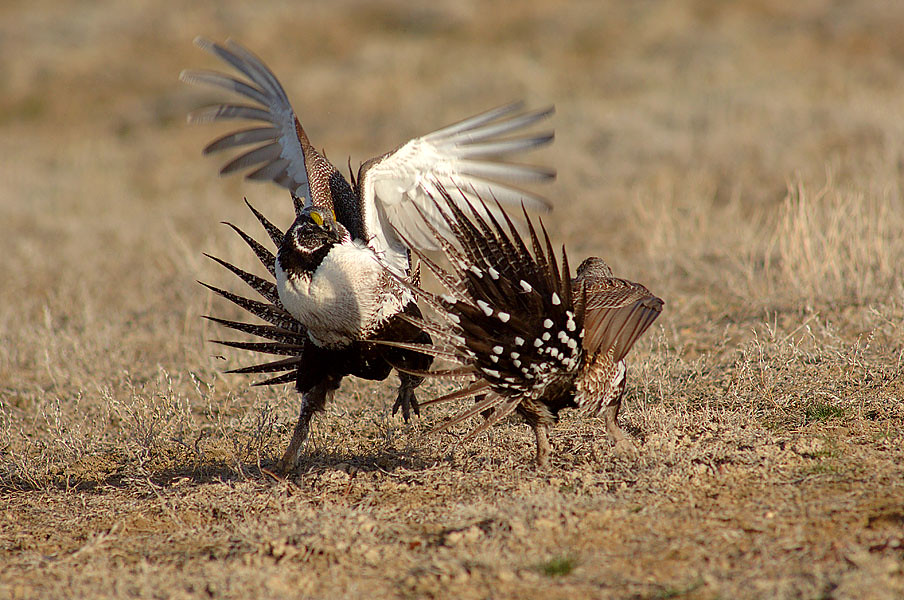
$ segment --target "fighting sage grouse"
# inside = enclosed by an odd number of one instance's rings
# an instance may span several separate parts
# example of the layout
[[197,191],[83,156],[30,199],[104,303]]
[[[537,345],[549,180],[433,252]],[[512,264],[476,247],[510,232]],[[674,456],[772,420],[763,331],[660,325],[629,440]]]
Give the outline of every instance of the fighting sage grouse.
[[[296,202],[296,220],[285,234],[255,211],[277,249],[275,256],[239,230],[275,280],[266,281],[218,260],[266,298],[265,304],[218,289],[211,289],[271,324],[257,325],[214,319],[222,325],[271,340],[267,342],[228,342],[235,347],[290,356],[286,359],[236,370],[240,372],[289,372],[261,384],[295,383],[303,404],[291,441],[277,468],[284,473],[294,468],[314,413],[321,410],[346,374],[385,380],[394,364],[413,372],[428,369],[433,357],[418,352],[370,344],[375,337],[429,347],[430,337],[410,322],[421,318],[414,297],[403,283],[417,283],[410,264],[410,250],[439,250],[431,232],[452,235],[431,197],[445,186],[467,190],[462,199],[480,194],[542,210],[549,208],[545,200],[509,184],[546,181],[554,177],[554,172],[540,167],[500,162],[496,159],[550,143],[552,133],[510,136],[551,115],[552,108],[524,113],[521,104],[512,104],[486,112],[408,142],[393,151],[363,163],[351,184],[311,145],[277,78],[258,58],[233,41],[220,45],[198,38],[195,44],[225,61],[246,77],[240,80],[217,72],[185,71],[180,76],[183,81],[210,85],[241,94],[255,104],[219,104],[190,114],[191,123],[240,119],[265,122],[264,126],[243,129],[218,138],[203,150],[207,153],[258,144],[223,166],[221,175],[254,167],[248,178],[273,181],[288,189]],[[401,384],[394,411],[401,406],[404,417],[419,408],[413,391],[423,378],[400,371]]]
[[436,295],[409,284],[412,291],[434,309],[435,318],[405,316],[413,325],[433,335],[434,345],[388,341],[390,347],[422,352],[456,363],[455,368],[415,373],[420,376],[475,378],[473,382],[458,391],[427,401],[424,405],[476,396],[477,403],[436,428],[442,430],[482,413],[484,420],[464,438],[468,440],[515,411],[525,418],[536,434],[538,466],[548,463],[549,450],[548,430],[562,408],[573,407],[604,416],[607,433],[619,452],[628,453],[634,448],[616,420],[626,385],[625,355],[660,313],[665,303],[640,284],[614,277],[608,265],[598,257],[585,259],[572,279],[563,246],[561,268],[541,221],[542,241],[525,211],[530,248],[504,211],[500,220],[481,198],[462,209],[445,191],[434,209],[441,213],[452,236],[432,228],[433,237],[442,247],[452,267],[447,270],[414,249],[447,289],[447,294]]

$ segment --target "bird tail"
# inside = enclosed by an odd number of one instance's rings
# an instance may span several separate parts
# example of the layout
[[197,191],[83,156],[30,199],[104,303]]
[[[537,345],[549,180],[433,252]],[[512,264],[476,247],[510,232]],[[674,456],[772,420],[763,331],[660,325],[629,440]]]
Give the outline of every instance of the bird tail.
[[582,364],[583,297],[573,293],[567,257],[563,247],[560,263],[541,220],[538,230],[522,206],[527,228],[527,242],[497,201],[492,211],[482,197],[472,200],[463,193],[454,202],[449,192],[441,188],[440,198],[434,198],[434,205],[453,234],[445,237],[425,218],[425,224],[448,259],[450,267],[443,267],[415,247],[411,250],[445,287],[445,294],[435,294],[403,280],[415,295],[433,309],[431,316],[411,320],[415,325],[430,333],[434,341],[432,348],[418,346],[417,350],[457,364],[459,368],[418,373],[425,376],[473,375],[477,382],[459,391],[428,401],[424,405],[477,395],[478,403],[441,425],[440,430],[482,413],[486,420],[471,433],[478,433],[515,410],[523,399],[537,399],[569,389]]
[[[203,317],[229,329],[252,335],[265,341],[225,340],[210,340],[215,343],[234,348],[267,354],[286,356],[287,358],[253,364],[249,366],[228,370],[227,373],[280,373],[253,385],[274,385],[295,382],[302,364],[301,358],[307,339],[306,329],[280,303],[275,280],[275,254],[232,223],[224,223],[236,232],[251,249],[270,274],[271,279],[263,278],[243,270],[222,259],[204,254],[234,274],[262,297],[263,301],[250,298],[201,282],[203,286],[266,323],[251,323],[226,319],[208,315]],[[283,238],[282,232],[246,200],[247,205],[267,233],[274,246],[278,248]]]

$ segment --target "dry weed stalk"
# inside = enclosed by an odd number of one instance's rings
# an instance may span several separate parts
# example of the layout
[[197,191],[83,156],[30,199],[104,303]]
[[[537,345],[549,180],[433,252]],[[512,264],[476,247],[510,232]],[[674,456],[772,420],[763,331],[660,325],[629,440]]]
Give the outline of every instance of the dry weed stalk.
[[765,258],[765,270],[773,291],[792,292],[809,306],[817,306],[828,301],[854,302],[887,301],[893,293],[900,293],[904,260],[904,207],[899,196],[891,192],[867,194],[856,190],[842,189],[835,184],[829,171],[824,185],[814,193],[801,179],[789,187],[778,217]]

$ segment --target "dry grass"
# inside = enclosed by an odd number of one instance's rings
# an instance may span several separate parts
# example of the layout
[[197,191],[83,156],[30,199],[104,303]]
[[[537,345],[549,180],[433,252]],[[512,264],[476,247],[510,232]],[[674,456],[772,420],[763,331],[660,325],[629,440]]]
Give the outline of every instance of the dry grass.
[[[334,3],[247,5],[237,3],[63,3],[48,0],[0,7],[0,457],[0,598],[262,598],[519,597],[578,598],[897,598],[904,595],[904,279],[903,192],[904,10],[892,3],[777,2],[569,3]],[[233,283],[200,254],[205,250],[250,267],[254,260],[218,220],[256,228],[240,200],[243,194],[285,226],[292,208],[278,189],[214,177],[216,165],[198,155],[215,131],[184,126],[184,114],[212,96],[177,84],[179,69],[214,64],[189,44],[197,34],[240,39],[261,54],[286,83],[312,138],[338,162],[375,155],[417,133],[516,97],[557,104],[557,143],[540,157],[560,169],[548,226],[575,259],[596,253],[667,300],[666,311],[633,353],[624,421],[641,450],[635,462],[614,459],[598,420],[569,413],[554,431],[552,467],[534,470],[530,429],[514,420],[461,447],[456,434],[426,434],[447,412],[431,409],[409,427],[388,414],[395,384],[347,381],[327,413],[316,421],[301,474],[278,483],[262,474],[286,443],[298,403],[290,390],[261,390],[222,370],[243,363],[243,355],[205,342],[218,334],[199,315],[233,313],[194,282]]]

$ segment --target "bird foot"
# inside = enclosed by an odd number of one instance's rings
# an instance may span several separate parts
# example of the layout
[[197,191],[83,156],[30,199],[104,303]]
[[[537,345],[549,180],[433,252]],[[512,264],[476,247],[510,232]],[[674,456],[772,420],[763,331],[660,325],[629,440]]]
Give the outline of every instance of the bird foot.
[[548,437],[548,425],[539,423],[533,426],[536,439],[536,463],[538,469],[543,469],[549,466],[549,457],[551,449]]
[[395,415],[401,407],[403,420],[409,422],[411,410],[415,415],[420,416],[420,408],[413,388],[409,388],[404,385],[400,387],[397,399],[392,408],[392,414]]
[[290,443],[290,447],[279,460],[274,467],[274,473],[283,477],[288,477],[295,470],[298,465],[300,456],[300,446],[295,450]]
[[639,457],[639,451],[633,442],[626,437],[619,440],[614,444],[613,453],[616,457],[628,460],[632,460]]

